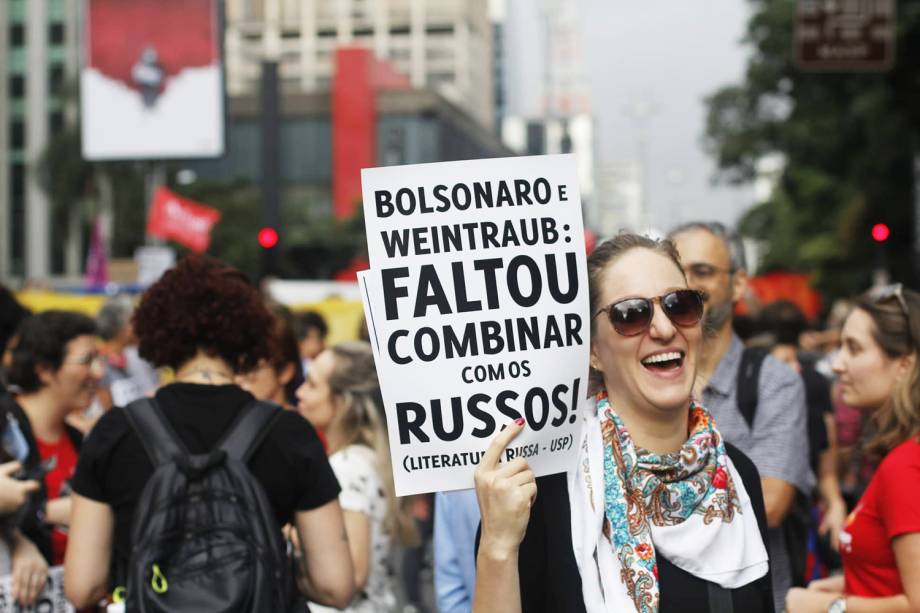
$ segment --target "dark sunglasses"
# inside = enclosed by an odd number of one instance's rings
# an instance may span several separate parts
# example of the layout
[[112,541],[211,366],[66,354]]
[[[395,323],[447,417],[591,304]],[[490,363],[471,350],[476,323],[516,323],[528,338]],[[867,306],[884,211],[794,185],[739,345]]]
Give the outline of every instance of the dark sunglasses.
[[913,344],[911,313],[903,293],[904,288],[902,283],[895,283],[877,289],[871,292],[876,302],[881,303],[892,299],[896,299],[901,310],[907,320],[908,340]]
[[903,294],[903,283],[895,283],[879,288],[874,291],[874,297],[877,302],[882,302],[894,298],[896,298],[901,309],[904,315],[909,317],[910,312]]
[[702,317],[704,305],[704,293],[691,289],[679,289],[654,298],[629,298],[611,304],[595,313],[594,317],[605,312],[613,328],[622,336],[635,336],[643,333],[650,327],[653,317],[653,304],[658,303],[665,315],[676,325],[682,327],[689,327],[697,325]]

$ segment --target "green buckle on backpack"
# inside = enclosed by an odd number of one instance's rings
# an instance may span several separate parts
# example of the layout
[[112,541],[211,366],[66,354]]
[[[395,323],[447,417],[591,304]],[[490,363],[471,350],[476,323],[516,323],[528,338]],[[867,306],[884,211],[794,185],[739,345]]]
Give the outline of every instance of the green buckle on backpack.
[[118,586],[113,590],[112,597],[112,602],[115,604],[125,603],[126,587],[124,586]]
[[168,582],[157,564],[153,564],[152,567],[151,588],[158,594],[165,594],[168,590]]

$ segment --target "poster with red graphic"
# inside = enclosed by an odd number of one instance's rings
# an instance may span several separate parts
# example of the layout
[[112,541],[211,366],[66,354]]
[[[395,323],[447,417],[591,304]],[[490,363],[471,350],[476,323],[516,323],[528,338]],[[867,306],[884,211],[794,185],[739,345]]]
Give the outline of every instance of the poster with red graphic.
[[211,229],[219,221],[221,214],[217,210],[187,198],[182,197],[161,186],[155,192],[147,224],[147,233],[160,238],[173,240],[197,252],[205,252],[209,246]]
[[81,109],[83,156],[89,160],[193,158],[221,156],[224,150],[224,100],[217,0],[83,0],[83,62],[81,74]]

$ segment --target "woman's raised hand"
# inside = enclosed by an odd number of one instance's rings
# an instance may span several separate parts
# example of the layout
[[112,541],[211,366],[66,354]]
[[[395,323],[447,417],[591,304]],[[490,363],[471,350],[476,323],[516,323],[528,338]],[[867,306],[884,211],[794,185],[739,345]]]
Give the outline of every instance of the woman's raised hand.
[[530,510],[537,493],[537,488],[534,475],[524,458],[517,458],[503,464],[499,462],[502,453],[509,443],[523,430],[525,420],[519,419],[495,436],[476,469],[474,478],[477,496],[482,518],[480,548],[494,558],[500,558],[515,554],[524,536],[530,515]]
[[12,476],[22,468],[20,462],[11,461],[0,465],[0,514],[13,513],[27,501],[30,494],[40,489],[40,483],[35,480],[19,480]]

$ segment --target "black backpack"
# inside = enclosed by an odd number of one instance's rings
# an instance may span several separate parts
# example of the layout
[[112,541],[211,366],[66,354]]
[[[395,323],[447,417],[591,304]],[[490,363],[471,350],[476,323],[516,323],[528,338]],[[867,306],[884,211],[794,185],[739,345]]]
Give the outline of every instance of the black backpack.
[[206,454],[190,455],[155,402],[146,398],[131,402],[124,410],[155,468],[136,506],[131,535],[131,559],[121,578],[126,582],[126,610],[141,613],[194,611],[211,613],[287,611],[294,601],[293,583],[282,536],[264,490],[245,465],[282,410],[274,404],[255,401],[246,406],[215,449]]
[[[792,508],[781,525],[790,562],[793,586],[804,586],[806,565],[808,532],[811,521],[810,511],[811,505],[810,497],[806,496],[796,489]],[[764,361],[769,354],[769,350],[762,347],[747,347],[743,351],[737,377],[737,395],[736,399],[739,410],[749,427],[753,427],[758,403],[760,374]]]

